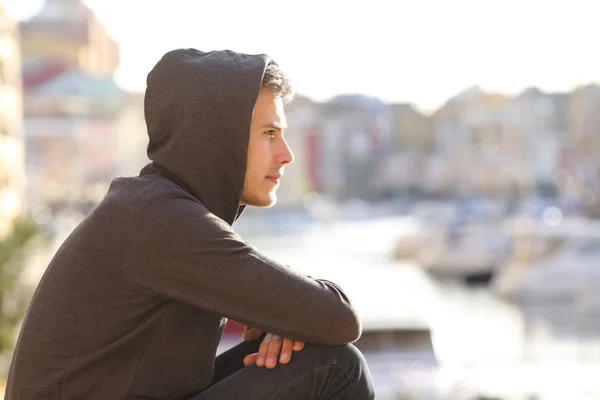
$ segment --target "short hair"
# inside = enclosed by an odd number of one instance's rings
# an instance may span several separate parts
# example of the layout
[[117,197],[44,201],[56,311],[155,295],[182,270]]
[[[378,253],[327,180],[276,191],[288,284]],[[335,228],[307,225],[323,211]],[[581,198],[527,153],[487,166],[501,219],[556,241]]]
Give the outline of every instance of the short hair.
[[263,77],[261,88],[272,90],[277,97],[281,97],[285,103],[289,103],[292,101],[294,94],[294,90],[289,79],[281,70],[278,64],[274,61],[270,61],[265,70]]

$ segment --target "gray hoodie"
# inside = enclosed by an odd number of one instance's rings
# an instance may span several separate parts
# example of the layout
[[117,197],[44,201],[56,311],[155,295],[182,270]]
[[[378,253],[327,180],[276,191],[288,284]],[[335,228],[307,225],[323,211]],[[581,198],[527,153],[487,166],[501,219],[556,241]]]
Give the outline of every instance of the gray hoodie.
[[240,200],[244,181],[251,117],[269,57],[222,51],[206,53],[187,48],[167,53],[149,74],[145,102],[145,113],[149,137],[148,154],[152,162],[136,177],[114,179],[104,200],[72,233],[57,252],[39,284],[21,330],[9,373],[6,400],[186,399],[211,383],[216,351],[227,317],[271,333],[310,343],[340,345],[355,341],[362,330],[357,312],[343,291],[332,282],[310,278],[264,255],[241,239],[231,228],[241,211]]

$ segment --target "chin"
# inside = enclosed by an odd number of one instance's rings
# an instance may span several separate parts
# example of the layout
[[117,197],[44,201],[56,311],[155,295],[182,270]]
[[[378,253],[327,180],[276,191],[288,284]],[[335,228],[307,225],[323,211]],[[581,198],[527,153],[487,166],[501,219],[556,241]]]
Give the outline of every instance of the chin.
[[260,205],[258,207],[266,208],[270,208],[274,206],[277,202],[277,198],[276,197],[272,199],[270,199],[265,201]]
[[242,204],[249,206],[251,206],[261,208],[270,208],[274,206],[277,202],[277,198],[275,194],[271,194],[263,198],[255,198],[244,200]]

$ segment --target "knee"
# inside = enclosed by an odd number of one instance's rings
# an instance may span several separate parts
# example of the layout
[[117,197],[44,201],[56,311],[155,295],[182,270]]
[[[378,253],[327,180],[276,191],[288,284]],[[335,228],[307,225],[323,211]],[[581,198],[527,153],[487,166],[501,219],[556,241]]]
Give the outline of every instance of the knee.
[[338,367],[338,371],[343,371],[342,375],[347,379],[350,386],[355,392],[356,398],[365,399],[374,399],[374,389],[371,377],[366,360],[360,350],[352,344],[348,344],[343,346],[335,346],[330,349],[335,359],[331,362]]
[[352,344],[346,344],[348,345],[337,346],[315,345],[318,347],[316,353],[318,352],[319,364],[324,365],[337,365],[347,372],[349,376],[359,379],[369,378],[369,373],[367,363],[363,355],[357,347]]
[[303,365],[314,370],[322,379],[334,388],[347,388],[344,390],[351,390],[353,394],[352,398],[361,399],[374,399],[374,390],[372,381],[366,361],[363,355],[357,347],[352,344],[340,346],[333,346],[313,344],[307,344],[306,348],[298,355],[304,360]]
[[336,349],[332,352],[334,352],[338,363],[340,364],[355,365],[361,368],[367,368],[367,364],[365,359],[363,355],[359,349],[355,345],[351,344],[341,346],[332,346]]

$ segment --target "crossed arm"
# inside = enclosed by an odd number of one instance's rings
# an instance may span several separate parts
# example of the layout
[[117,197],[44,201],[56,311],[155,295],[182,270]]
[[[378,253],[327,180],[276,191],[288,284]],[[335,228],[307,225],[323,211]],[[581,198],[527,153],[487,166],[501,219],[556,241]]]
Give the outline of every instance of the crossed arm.
[[[247,362],[272,368],[278,363],[288,363],[294,351],[299,351],[307,343],[330,345],[340,345],[354,342],[361,334],[360,318],[351,301],[339,287],[330,281],[310,278],[266,256],[245,242],[224,222],[213,215],[200,205],[180,196],[176,190],[169,202],[162,199],[145,203],[131,223],[131,234],[125,239],[123,269],[125,278],[136,287],[162,298],[175,300],[252,327],[257,331],[270,333],[256,354],[246,358]],[[250,329],[248,335],[258,335]],[[151,253],[147,248],[155,248]]]

